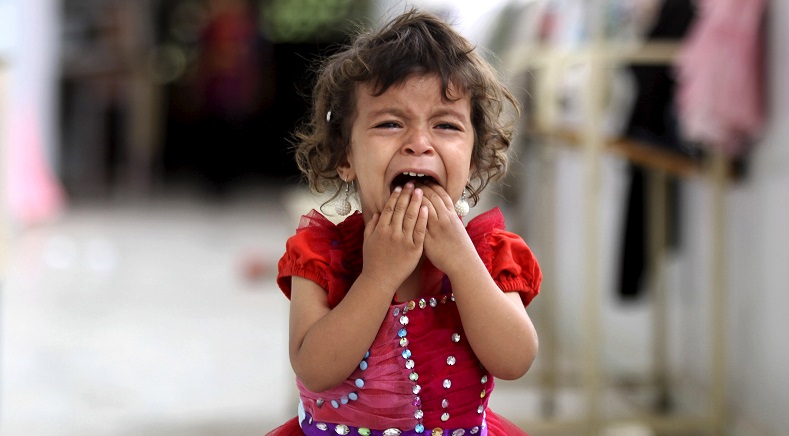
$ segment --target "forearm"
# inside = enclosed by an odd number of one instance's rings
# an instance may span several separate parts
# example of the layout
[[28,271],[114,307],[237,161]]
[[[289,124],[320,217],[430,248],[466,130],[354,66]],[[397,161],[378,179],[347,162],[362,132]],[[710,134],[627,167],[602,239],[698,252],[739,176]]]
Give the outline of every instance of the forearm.
[[375,282],[362,275],[357,280],[340,303],[309,326],[301,341],[291,344],[291,363],[297,376],[311,391],[320,392],[336,387],[346,379],[360,363],[373,341],[388,310],[393,292],[388,295],[379,288]]
[[517,294],[507,294],[501,291],[491,277],[484,264],[477,256],[465,262],[463,268],[449,276],[465,332],[471,346],[482,363],[491,374],[498,378],[510,380],[519,378],[527,372],[536,357],[538,341],[536,332],[530,319]]

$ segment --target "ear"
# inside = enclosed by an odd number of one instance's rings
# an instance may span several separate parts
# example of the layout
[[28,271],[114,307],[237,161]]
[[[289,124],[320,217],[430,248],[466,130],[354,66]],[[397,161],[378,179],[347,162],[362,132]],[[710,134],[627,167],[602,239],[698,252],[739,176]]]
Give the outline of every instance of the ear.
[[337,167],[337,171],[339,176],[343,181],[348,182],[355,180],[356,176],[355,171],[351,163],[347,159]]

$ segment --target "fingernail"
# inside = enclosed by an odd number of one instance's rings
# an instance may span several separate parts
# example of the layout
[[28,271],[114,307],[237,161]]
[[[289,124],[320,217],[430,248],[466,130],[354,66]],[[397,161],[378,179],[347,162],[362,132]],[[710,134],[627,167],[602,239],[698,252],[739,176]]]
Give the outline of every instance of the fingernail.
[[422,194],[423,191],[419,188],[417,188],[414,190],[414,194]]
[[397,192],[398,193],[402,191],[402,187],[398,186],[394,188],[394,192]]

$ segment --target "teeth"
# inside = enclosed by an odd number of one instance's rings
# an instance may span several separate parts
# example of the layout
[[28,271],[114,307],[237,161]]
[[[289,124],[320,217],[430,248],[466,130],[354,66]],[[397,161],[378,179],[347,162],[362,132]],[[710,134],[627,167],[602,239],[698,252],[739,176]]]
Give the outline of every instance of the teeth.
[[408,172],[403,172],[402,174],[404,175],[420,177],[424,177],[426,175],[422,173]]

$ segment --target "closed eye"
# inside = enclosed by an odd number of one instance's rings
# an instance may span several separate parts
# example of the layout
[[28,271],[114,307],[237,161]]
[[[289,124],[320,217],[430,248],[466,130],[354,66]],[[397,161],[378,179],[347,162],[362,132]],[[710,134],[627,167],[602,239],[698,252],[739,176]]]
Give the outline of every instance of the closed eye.
[[462,129],[459,125],[452,123],[441,123],[436,126],[436,127],[440,129],[447,130],[453,130],[462,131]]
[[375,128],[391,129],[400,127],[400,124],[396,122],[392,121],[387,121],[375,125]]

